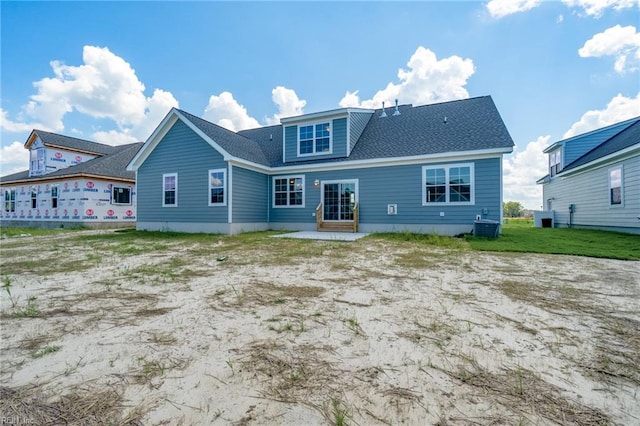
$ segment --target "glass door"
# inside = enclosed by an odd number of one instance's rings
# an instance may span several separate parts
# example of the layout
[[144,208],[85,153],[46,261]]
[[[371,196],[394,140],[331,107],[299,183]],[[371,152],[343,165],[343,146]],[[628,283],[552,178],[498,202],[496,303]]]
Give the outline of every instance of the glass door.
[[329,182],[323,183],[323,221],[353,221],[353,211],[357,198],[356,194],[357,188],[356,182],[352,181],[347,181],[343,182]]

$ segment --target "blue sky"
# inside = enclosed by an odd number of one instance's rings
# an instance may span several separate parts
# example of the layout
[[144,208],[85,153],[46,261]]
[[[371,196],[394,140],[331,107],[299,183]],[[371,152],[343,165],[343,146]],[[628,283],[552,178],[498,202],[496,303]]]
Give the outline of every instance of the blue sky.
[[1,2],[1,175],[27,168],[28,153],[23,147],[32,127],[110,144],[144,141],[173,105],[234,130],[275,123],[279,117],[349,106],[380,107],[383,100],[418,105],[491,94],[516,144],[515,152],[504,160],[505,200],[520,201],[527,208],[541,208],[541,191],[534,181],[547,172],[542,149],[555,141],[640,114],[640,14],[637,0],[566,0],[549,2],[534,0],[497,0],[480,2]]

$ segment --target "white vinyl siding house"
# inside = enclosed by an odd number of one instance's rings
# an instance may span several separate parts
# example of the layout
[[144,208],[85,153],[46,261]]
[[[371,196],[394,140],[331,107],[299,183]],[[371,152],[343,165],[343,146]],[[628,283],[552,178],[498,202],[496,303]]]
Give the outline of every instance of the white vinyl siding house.
[[571,227],[594,228],[615,231],[640,234],[640,117],[599,129],[558,142],[545,150],[550,156],[559,151],[571,153],[572,162],[562,164],[560,169],[554,174],[555,161],[550,161],[549,174],[537,182],[543,185],[543,203],[547,211],[535,213],[552,219],[554,227]]

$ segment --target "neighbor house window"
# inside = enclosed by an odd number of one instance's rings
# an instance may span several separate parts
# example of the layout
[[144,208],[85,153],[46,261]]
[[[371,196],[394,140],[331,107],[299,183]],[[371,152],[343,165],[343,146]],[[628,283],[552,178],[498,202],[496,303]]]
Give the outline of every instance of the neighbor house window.
[[225,191],[226,179],[226,169],[219,169],[215,170],[209,170],[209,206],[218,205],[226,205]]
[[558,149],[550,154],[549,157],[550,176],[552,177],[554,176],[562,170],[561,159],[561,149]]
[[30,193],[31,204],[31,208],[33,209],[37,208],[37,192],[36,187],[32,187]]
[[14,189],[6,190],[5,191],[5,211],[10,213],[14,213],[16,210],[16,190]]
[[45,167],[45,148],[38,148],[30,150],[31,172],[33,174],[40,174],[44,173]]
[[131,187],[124,187],[112,186],[112,193],[111,204],[131,205]]
[[454,165],[432,166],[423,166],[422,170],[423,180],[423,205],[446,204],[474,204],[474,171],[473,164],[456,164]]
[[53,208],[57,208],[58,206],[58,185],[52,185],[51,190],[51,207]]
[[623,205],[623,180],[622,167],[617,167],[609,170],[609,199],[610,205]]
[[327,153],[331,153],[331,127],[329,122],[328,122],[309,125],[299,126],[299,151],[298,149],[299,155],[309,155]]
[[177,173],[172,173],[170,174],[163,174],[163,206],[177,206],[177,198],[178,178]]
[[304,176],[300,175],[295,176],[281,177],[275,177],[273,180],[273,207],[304,207]]

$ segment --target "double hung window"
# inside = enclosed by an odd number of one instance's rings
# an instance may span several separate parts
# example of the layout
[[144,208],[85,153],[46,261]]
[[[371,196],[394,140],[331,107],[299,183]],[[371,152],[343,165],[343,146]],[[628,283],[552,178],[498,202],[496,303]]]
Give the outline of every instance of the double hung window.
[[177,173],[171,173],[169,174],[163,174],[163,207],[176,207],[177,205],[178,178]]
[[219,169],[215,170],[209,170],[209,206],[220,205],[226,205],[225,189],[226,183],[226,169]]
[[5,190],[5,212],[10,213],[15,213],[16,209],[16,190],[14,189],[9,189]]
[[623,205],[623,172],[622,166],[609,169],[609,204],[612,206],[618,206]]

